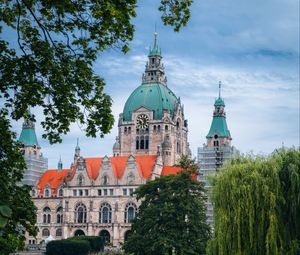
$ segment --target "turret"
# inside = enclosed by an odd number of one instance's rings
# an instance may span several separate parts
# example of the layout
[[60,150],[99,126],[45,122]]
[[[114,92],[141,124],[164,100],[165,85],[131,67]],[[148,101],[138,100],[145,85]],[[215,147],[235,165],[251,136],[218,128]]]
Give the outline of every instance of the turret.
[[232,140],[230,132],[227,126],[226,118],[225,105],[224,101],[221,97],[221,82],[219,82],[219,96],[215,101],[214,105],[213,118],[209,132],[206,137],[207,139],[207,146],[210,147],[214,147],[217,149],[221,146],[230,146],[231,144],[231,140]]
[[171,158],[172,152],[171,154],[172,150],[172,144],[170,140],[170,136],[168,135],[166,135],[161,147],[162,148],[162,152],[163,164],[166,165],[170,165],[172,164]]
[[116,140],[113,146],[113,155],[115,156],[119,156],[120,154],[120,145],[119,138],[117,135]]

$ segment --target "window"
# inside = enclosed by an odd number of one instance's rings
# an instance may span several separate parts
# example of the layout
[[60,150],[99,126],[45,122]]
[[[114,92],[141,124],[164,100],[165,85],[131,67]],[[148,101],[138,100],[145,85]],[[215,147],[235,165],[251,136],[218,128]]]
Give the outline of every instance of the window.
[[165,131],[168,131],[168,125],[165,125]]
[[153,130],[154,128],[154,132],[156,132],[156,125],[154,125]]
[[139,137],[136,137],[136,148],[138,151],[139,147]]
[[88,196],[89,194],[89,190],[85,190],[85,196]]
[[140,139],[140,149],[144,149],[144,136],[141,136]]
[[51,195],[51,189],[49,185],[46,185],[45,187],[44,196],[46,197],[50,197]]
[[135,204],[133,203],[128,203],[125,208],[124,222],[127,223],[131,223],[132,221],[135,217],[137,210],[137,208]]
[[32,191],[32,197],[35,197],[36,195],[36,190],[34,188]]
[[62,197],[63,195],[63,188],[61,186],[58,191],[58,196]]
[[136,139],[136,148],[137,150],[141,149],[141,150],[145,149],[149,149],[149,137],[147,136],[137,136]]
[[127,189],[123,189],[123,195],[126,196],[127,196]]
[[98,196],[101,196],[101,189],[98,189]]
[[60,228],[59,227],[56,231],[56,237],[61,237],[62,235],[62,229]]
[[108,203],[103,203],[100,208],[99,217],[99,222],[102,223],[111,223],[112,216],[112,212],[111,207]]
[[49,207],[45,207],[43,210],[43,223],[48,224],[52,223],[51,222],[51,209]]
[[110,196],[113,196],[114,192],[114,190],[112,189],[110,189]]
[[219,141],[218,140],[214,140],[214,147],[218,147],[219,145]]
[[73,196],[77,196],[77,190],[73,190]]
[[135,177],[133,173],[131,171],[128,175],[127,180],[127,184],[130,184],[128,185],[133,184],[134,184],[135,180]]
[[85,205],[81,203],[77,204],[77,205],[75,209],[75,222],[78,223],[86,223],[87,215],[87,210]]
[[84,184],[84,179],[82,175],[79,175],[78,178],[78,186],[83,186]]
[[129,189],[129,194],[132,195],[133,195],[134,189],[132,188]]
[[181,153],[181,149],[180,142],[177,142],[177,153],[180,154]]
[[63,221],[63,208],[61,207],[59,207],[56,212],[57,220],[56,222],[58,223],[62,223]]
[[160,125],[157,126],[157,131],[160,132]]
[[50,233],[49,229],[45,228],[42,230],[42,235],[43,237],[47,237],[51,234]]
[[108,193],[107,189],[104,189],[103,191],[105,197],[106,195],[107,197]]
[[103,185],[105,186],[109,185],[109,179],[107,175],[104,175],[103,178]]
[[79,196],[83,196],[83,190],[80,189],[79,192]]
[[127,127],[124,128],[124,132],[126,135],[127,131]]

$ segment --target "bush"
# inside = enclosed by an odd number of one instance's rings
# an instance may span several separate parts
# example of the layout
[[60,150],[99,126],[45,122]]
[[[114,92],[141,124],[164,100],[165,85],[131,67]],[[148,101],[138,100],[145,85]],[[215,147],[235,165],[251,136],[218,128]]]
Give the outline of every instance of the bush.
[[91,250],[91,247],[89,241],[85,240],[73,239],[64,239],[66,240],[61,240],[53,241],[49,242],[46,247],[46,254],[49,255],[88,255]]
[[90,252],[96,253],[104,250],[104,243],[103,239],[99,236],[76,236],[78,237],[74,237],[67,239],[70,240],[81,240],[88,241],[90,245]]

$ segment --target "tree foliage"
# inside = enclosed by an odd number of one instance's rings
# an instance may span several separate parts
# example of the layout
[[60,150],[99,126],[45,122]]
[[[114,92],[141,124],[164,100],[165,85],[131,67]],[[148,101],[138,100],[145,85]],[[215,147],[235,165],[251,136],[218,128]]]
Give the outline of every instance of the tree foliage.
[[132,232],[128,239],[123,246],[125,252],[141,255],[154,254],[171,254],[194,255],[204,254],[207,240],[210,238],[210,229],[206,222],[205,207],[205,199],[203,185],[194,178],[197,170],[197,165],[185,156],[180,159],[179,165],[183,170],[177,175],[162,176],[139,187],[136,192],[137,199],[142,201],[137,216],[132,225]]
[[[20,187],[15,184],[21,181],[25,166],[15,134],[11,130],[10,119],[18,121],[22,117],[35,121],[35,116],[28,113],[28,107],[38,107],[43,113],[44,118],[41,124],[44,130],[43,137],[48,139],[52,143],[61,142],[61,136],[69,131],[70,124],[76,122],[90,137],[103,136],[109,132],[114,122],[111,109],[112,101],[109,95],[104,92],[105,84],[104,80],[93,71],[93,65],[99,53],[109,48],[114,47],[120,49],[125,53],[129,50],[129,41],[133,39],[134,29],[131,20],[136,14],[137,0],[132,0],[0,0],[0,103],[1,107],[0,116],[0,169],[1,173],[0,221],[0,246],[2,251],[15,249],[22,244],[23,237],[22,229],[34,235],[35,210],[29,195],[29,187]],[[162,1],[159,7],[165,25],[171,25],[177,31],[187,23],[190,14],[189,10],[192,0],[176,0]]]
[[215,238],[209,243],[208,250],[208,254],[229,254],[233,255],[238,254],[250,255],[261,254],[271,255],[282,254],[299,254],[300,234],[300,155],[299,151],[293,149],[287,150],[283,149],[275,152],[270,157],[240,157],[234,160],[228,165],[213,179],[212,200],[213,200],[215,223]]
[[0,250],[3,255],[8,254],[16,249],[21,248],[23,244],[25,231],[26,231],[31,235],[36,235],[35,221],[36,223],[36,211],[29,192],[31,188],[28,186],[19,186],[16,184],[21,182],[25,165],[22,154],[20,152],[20,144],[10,139],[15,136],[10,130],[10,125],[6,115],[8,114],[5,110],[1,110],[0,113],[0,162],[0,209]]

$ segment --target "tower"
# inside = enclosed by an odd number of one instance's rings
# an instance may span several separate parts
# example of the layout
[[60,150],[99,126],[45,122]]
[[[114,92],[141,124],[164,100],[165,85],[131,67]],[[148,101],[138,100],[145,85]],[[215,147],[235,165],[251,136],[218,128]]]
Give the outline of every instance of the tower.
[[[27,185],[34,185],[38,181],[40,177],[48,167],[48,162],[47,158],[44,158],[41,152],[41,148],[38,142],[37,137],[35,131],[35,126],[33,121],[29,119],[26,119],[23,124],[21,133],[19,139],[19,143],[20,141],[23,145],[22,149],[24,157],[26,164],[26,169],[23,177],[22,184]],[[30,115],[31,118],[31,112]]]
[[225,104],[223,99],[221,96],[221,82],[219,82],[219,95],[214,104],[213,119],[208,133],[206,137],[207,142],[203,146],[198,148],[198,162],[200,166],[200,171],[199,180],[203,182],[207,191],[208,196],[207,205],[207,213],[208,223],[212,225],[213,223],[213,209],[211,201],[211,196],[210,191],[211,185],[207,177],[209,175],[216,174],[216,173],[226,160],[230,159],[234,154],[236,150],[231,144],[231,135],[227,125],[225,108]]
[[79,142],[79,138],[77,138],[77,143],[75,148],[74,159],[74,164],[80,157],[80,151]]
[[126,101],[123,111],[119,116],[118,129],[119,133],[113,148],[113,154],[122,156],[137,155],[156,155],[158,146],[161,150],[164,165],[174,165],[182,154],[188,154],[189,151],[187,139],[188,130],[187,121],[184,117],[184,110],[180,100],[170,89],[167,84],[167,80],[162,59],[161,50],[158,46],[157,33],[154,33],[154,44],[149,51],[148,58],[142,78],[142,84],[134,90]]

